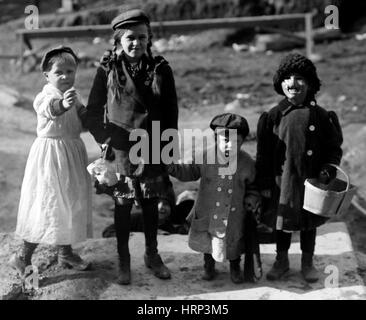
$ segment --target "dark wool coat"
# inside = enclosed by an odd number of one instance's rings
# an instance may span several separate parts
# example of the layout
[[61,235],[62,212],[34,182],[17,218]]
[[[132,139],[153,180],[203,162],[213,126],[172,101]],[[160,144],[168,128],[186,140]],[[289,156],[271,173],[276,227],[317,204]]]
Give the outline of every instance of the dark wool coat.
[[256,182],[260,190],[271,190],[273,195],[266,212],[272,212],[274,216],[271,220],[275,225],[278,216],[283,217],[283,223],[276,229],[289,230],[301,230],[312,229],[325,222],[325,219],[302,209],[304,193],[304,182],[306,178],[317,178],[323,165],[328,163],[339,164],[342,156],[341,145],[343,141],[341,128],[336,114],[317,105],[315,99],[310,99],[304,103],[304,107],[298,107],[291,104],[288,100],[284,99],[276,106],[269,111],[262,114],[258,122],[257,133]]
[[[156,56],[153,61],[143,58],[144,74],[137,79],[132,79],[131,75],[127,71],[126,64],[122,58],[118,59],[117,63],[122,66],[121,80],[124,84],[120,100],[117,100],[114,92],[108,85],[108,79],[110,68],[105,65],[101,65],[97,70],[89,97],[87,107],[88,112],[86,123],[87,127],[95,138],[97,142],[102,143],[109,137],[112,137],[111,144],[114,148],[122,150],[125,146],[125,140],[133,129],[140,128],[148,130],[151,129],[149,125],[153,121],[160,121],[161,131],[170,128],[177,129],[178,117],[178,110],[175,83],[172,71],[167,61],[162,56]],[[154,94],[152,88],[153,83],[156,83],[160,94]],[[104,124],[105,106],[107,107],[107,125]]]
[[[125,60],[120,55],[116,62],[107,58],[97,70],[87,104],[87,114],[84,121],[84,126],[88,128],[98,143],[104,143],[110,136],[110,145],[115,149],[123,151],[123,160],[119,156],[117,165],[125,166],[128,161],[128,152],[133,144],[129,140],[130,133],[135,129],[145,129],[149,135],[150,163],[151,163],[152,139],[152,121],[160,121],[160,132],[166,129],[177,129],[178,113],[177,98],[173,73],[167,61],[162,57],[158,56],[150,59],[143,55],[141,70],[136,77],[132,78]],[[164,180],[161,176],[167,176],[165,166],[161,164],[145,164],[144,174],[137,179],[142,190],[143,197],[149,198],[162,195],[164,191]],[[120,98],[118,99],[115,91],[111,88],[109,80],[115,68],[119,70],[119,80],[123,87],[119,91]],[[135,187],[124,185],[123,188],[127,198],[135,197]],[[126,192],[126,187],[132,190]]]

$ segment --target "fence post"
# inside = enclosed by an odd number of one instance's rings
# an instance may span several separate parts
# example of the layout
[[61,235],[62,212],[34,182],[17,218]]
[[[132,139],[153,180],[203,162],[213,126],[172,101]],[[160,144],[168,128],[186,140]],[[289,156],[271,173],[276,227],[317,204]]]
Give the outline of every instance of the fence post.
[[305,16],[305,27],[306,47],[306,55],[310,60],[313,54],[313,45],[314,47],[313,38],[313,33],[312,22],[313,14],[311,13],[306,13]]
[[20,73],[23,74],[24,56],[24,47],[25,43],[24,34],[20,33],[22,34],[18,34],[19,38],[19,48],[20,52],[19,61],[20,69]]

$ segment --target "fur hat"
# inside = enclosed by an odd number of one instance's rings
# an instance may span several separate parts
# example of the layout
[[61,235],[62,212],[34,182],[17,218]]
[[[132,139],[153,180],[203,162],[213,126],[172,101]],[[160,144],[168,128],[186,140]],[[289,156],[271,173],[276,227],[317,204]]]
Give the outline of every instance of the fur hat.
[[307,81],[311,91],[311,94],[314,95],[319,91],[321,84],[320,80],[317,75],[316,68],[312,61],[302,55],[298,53],[291,53],[284,57],[281,61],[278,69],[275,74],[273,78],[273,83],[275,91],[280,94],[284,95],[281,84],[283,80],[291,74],[295,73],[299,74],[304,77]]

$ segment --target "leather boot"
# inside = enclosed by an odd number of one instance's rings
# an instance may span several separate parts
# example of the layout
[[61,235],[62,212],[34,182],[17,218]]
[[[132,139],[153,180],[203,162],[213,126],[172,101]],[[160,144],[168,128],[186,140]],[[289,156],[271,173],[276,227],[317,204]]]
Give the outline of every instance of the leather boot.
[[157,253],[150,255],[146,254],[145,252],[144,259],[145,265],[149,268],[151,268],[155,276],[161,279],[170,279],[171,275],[169,270],[164,264],[159,254]]
[[244,282],[244,278],[240,268],[240,257],[234,260],[230,260],[230,273],[231,281],[236,284],[239,284]]
[[20,276],[22,276],[25,274],[25,270],[28,265],[31,265],[26,263],[23,257],[17,254],[15,254],[9,259],[8,264],[8,265],[17,271]]
[[125,204],[123,205],[119,205],[117,199],[116,201],[114,219],[114,226],[117,243],[117,249],[119,258],[119,262],[117,279],[117,283],[121,285],[127,285],[131,283],[130,259],[130,255],[128,241],[129,243],[130,225],[130,212],[132,207],[132,203]]
[[303,252],[302,254],[301,263],[301,271],[304,278],[306,282],[313,283],[319,280],[319,274],[318,270],[314,267],[313,262],[313,254],[311,253],[307,253]]
[[25,241],[23,241],[22,249],[21,250],[20,254],[16,253],[10,258],[8,262],[9,266],[13,268],[22,276],[25,274],[26,268],[32,264],[31,261],[32,255],[38,244]]
[[164,264],[158,252],[157,232],[158,228],[158,203],[156,199],[154,200],[147,200],[143,201],[142,205],[144,221],[145,247],[145,252],[144,259],[145,265],[149,268],[151,268],[155,276],[161,279],[170,279],[171,275],[169,270]]
[[58,262],[61,267],[72,268],[79,271],[85,271],[91,268],[91,263],[84,260],[78,255],[77,254],[73,252],[71,245],[60,245],[59,248],[58,258]]
[[276,258],[276,260],[273,265],[269,272],[267,273],[266,278],[271,281],[275,280],[279,280],[289,269],[288,251],[284,251],[282,252],[278,252]]
[[254,258],[252,253],[247,253],[245,254],[244,263],[244,281],[249,283],[253,283],[255,282],[254,277],[255,274],[254,269]]
[[117,283],[121,285],[127,285],[131,283],[131,279],[130,262],[130,255],[128,254],[127,256],[127,254],[124,256],[119,258],[119,267],[118,274]]
[[213,280],[216,274],[215,267],[215,261],[212,256],[211,254],[204,253],[204,272],[202,276],[202,279],[208,281],[209,281]]

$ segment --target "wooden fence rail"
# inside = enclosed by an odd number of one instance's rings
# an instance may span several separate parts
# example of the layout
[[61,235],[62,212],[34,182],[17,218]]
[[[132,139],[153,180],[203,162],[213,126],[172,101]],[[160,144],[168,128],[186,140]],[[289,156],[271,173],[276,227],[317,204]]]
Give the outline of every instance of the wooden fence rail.
[[[313,38],[312,21],[313,13],[304,13],[300,14],[294,14],[272,15],[262,16],[242,17],[207,19],[200,19],[175,21],[151,22],[152,31],[160,33],[183,33],[191,31],[195,31],[211,29],[226,28],[270,27],[276,28],[280,33],[282,28],[292,25],[302,23],[304,24],[305,34],[303,40],[306,44],[306,48],[307,56],[310,57],[313,49]],[[111,35],[112,31],[110,25],[92,25],[90,26],[56,27],[36,29],[29,30],[25,29],[20,29],[16,32],[20,42],[20,64],[21,72],[23,69],[25,46],[32,50],[31,40],[42,38],[69,38],[98,37]],[[288,35],[288,32],[282,31],[284,33]]]

